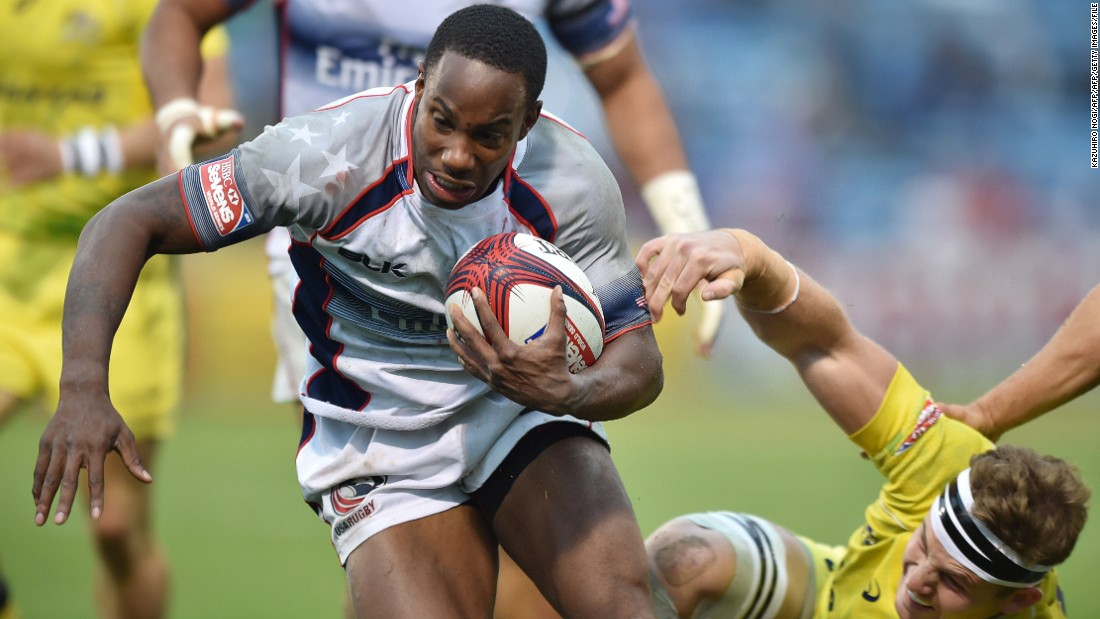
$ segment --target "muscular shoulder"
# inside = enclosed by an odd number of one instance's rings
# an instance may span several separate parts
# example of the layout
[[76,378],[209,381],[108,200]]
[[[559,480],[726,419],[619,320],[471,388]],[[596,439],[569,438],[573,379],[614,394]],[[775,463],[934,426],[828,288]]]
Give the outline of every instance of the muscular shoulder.
[[556,218],[561,236],[557,241],[567,243],[580,231],[595,233],[605,230],[622,231],[624,214],[622,198],[616,179],[600,155],[588,140],[563,121],[548,113],[542,116],[528,136],[522,158],[514,165],[518,177],[544,199]]
[[276,125],[267,127],[261,135],[240,147],[240,159],[251,193],[264,208],[275,208],[293,213],[293,220],[321,229],[333,215],[383,175],[407,152],[404,129],[411,97],[403,87],[361,92],[310,113],[287,118]]

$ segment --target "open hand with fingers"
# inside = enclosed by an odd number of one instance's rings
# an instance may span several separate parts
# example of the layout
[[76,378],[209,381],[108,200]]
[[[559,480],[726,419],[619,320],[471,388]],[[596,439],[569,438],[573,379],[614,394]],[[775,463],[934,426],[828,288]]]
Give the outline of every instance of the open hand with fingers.
[[642,274],[648,305],[655,321],[661,319],[665,304],[670,302],[677,314],[684,315],[690,294],[701,285],[700,298],[705,301],[724,299],[740,290],[748,269],[740,244],[734,236],[721,230],[665,235],[649,241],[642,246],[635,261]]
[[70,514],[78,488],[81,469],[87,469],[90,514],[94,520],[102,513],[104,497],[104,461],[110,451],[117,451],[131,474],[147,484],[153,479],[140,461],[133,434],[106,397],[90,402],[81,397],[77,403],[67,404],[64,395],[56,413],[45,429],[39,443],[39,454],[36,462],[32,492],[36,506],[35,523],[40,526],[46,523],[55,495],[58,499],[54,522],[62,525]]
[[518,403],[552,414],[573,414],[573,398],[577,391],[576,375],[569,373],[566,360],[565,304],[560,286],[555,288],[551,296],[550,318],[545,331],[541,336],[527,344],[517,344],[508,338],[493,313],[481,288],[474,288],[471,294],[484,337],[456,306],[447,307],[455,328],[448,331],[448,341],[466,370],[501,394]]

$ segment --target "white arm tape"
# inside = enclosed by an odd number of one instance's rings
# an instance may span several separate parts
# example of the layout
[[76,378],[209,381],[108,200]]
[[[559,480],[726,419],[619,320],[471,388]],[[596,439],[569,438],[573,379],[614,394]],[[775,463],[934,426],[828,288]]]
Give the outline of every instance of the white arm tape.
[[[234,109],[216,109],[210,106],[202,105],[190,98],[182,97],[170,101],[158,110],[155,118],[158,128],[162,134],[167,133],[166,147],[174,169],[180,169],[193,163],[192,148],[196,137],[215,138],[235,125],[243,125],[244,121],[243,116]],[[193,126],[177,121],[195,115],[199,122],[198,134]]]
[[165,133],[175,123],[181,119],[199,113],[199,105],[197,101],[191,98],[185,97],[181,97],[172,100],[157,110],[155,117],[155,121],[159,130]]
[[687,169],[663,173],[645,183],[641,188],[641,195],[662,234],[702,231],[710,228],[710,224],[704,208],[695,176]]
[[113,173],[121,172],[125,165],[120,136],[115,127],[109,126],[98,132],[94,127],[84,126],[70,137],[59,140],[62,168],[65,173],[75,172],[87,176],[95,176],[105,171]]
[[171,128],[167,142],[167,149],[173,167],[177,170],[192,164],[193,160],[192,146],[195,138],[195,131],[190,125],[184,124],[179,124]]

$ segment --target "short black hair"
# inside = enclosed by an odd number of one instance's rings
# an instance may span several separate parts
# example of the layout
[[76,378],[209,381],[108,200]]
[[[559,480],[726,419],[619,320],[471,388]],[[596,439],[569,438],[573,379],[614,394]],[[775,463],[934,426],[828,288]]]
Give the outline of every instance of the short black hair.
[[487,4],[477,4],[459,10],[447,17],[436,30],[427,48],[425,58],[425,78],[447,50],[506,72],[521,75],[524,80],[527,107],[533,105],[543,89],[547,67],[547,52],[541,36],[533,24],[519,13],[504,7]]

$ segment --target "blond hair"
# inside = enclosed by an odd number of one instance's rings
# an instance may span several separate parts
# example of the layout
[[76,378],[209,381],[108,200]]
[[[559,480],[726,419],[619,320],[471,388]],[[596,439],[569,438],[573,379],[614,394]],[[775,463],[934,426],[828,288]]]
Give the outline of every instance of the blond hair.
[[1087,518],[1088,501],[1092,493],[1081,478],[1077,468],[1058,458],[1040,455],[1029,448],[1006,445],[971,458],[971,488],[974,501],[972,515],[984,524],[1023,559],[1031,563],[1052,566],[1062,563],[1071,553]]

